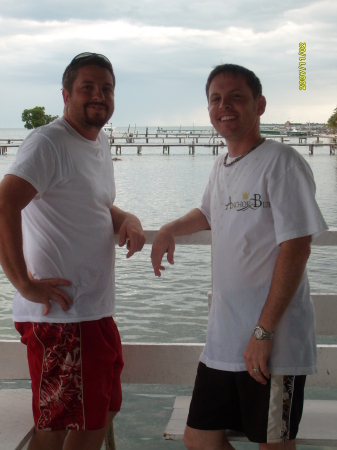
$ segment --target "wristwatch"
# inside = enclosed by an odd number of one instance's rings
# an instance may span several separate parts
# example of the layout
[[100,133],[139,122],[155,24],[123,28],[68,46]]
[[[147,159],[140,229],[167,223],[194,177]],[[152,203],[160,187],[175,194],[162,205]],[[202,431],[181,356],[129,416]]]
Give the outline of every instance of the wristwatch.
[[256,326],[253,331],[253,335],[255,339],[260,340],[272,340],[273,338],[274,332],[269,333],[261,326]]

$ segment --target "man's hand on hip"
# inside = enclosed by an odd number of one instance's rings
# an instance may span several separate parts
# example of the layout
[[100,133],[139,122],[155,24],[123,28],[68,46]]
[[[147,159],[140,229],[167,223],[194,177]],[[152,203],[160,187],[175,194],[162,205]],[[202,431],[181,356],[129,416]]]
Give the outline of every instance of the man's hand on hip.
[[266,378],[270,377],[266,364],[272,349],[272,340],[257,340],[252,336],[244,353],[244,356],[246,368],[250,375],[258,382],[262,384],[267,384]]
[[50,279],[38,280],[34,279],[29,272],[29,282],[25,288],[20,291],[21,295],[26,299],[32,302],[37,303],[41,303],[45,305],[45,308],[43,312],[44,316],[48,314],[52,307],[51,301],[54,301],[60,304],[60,305],[64,311],[68,311],[72,303],[71,298],[61,289],[56,286],[71,286],[71,282],[67,280],[56,278]]

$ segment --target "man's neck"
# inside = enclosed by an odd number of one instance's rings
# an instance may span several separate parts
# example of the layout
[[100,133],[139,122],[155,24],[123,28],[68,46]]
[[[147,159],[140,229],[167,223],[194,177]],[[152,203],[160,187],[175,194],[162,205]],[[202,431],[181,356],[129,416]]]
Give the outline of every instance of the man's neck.
[[63,117],[71,126],[76,131],[82,136],[86,139],[93,141],[96,141],[100,131],[100,129],[96,127],[89,127],[85,128],[82,126],[71,120],[67,114],[65,113]]
[[258,133],[254,133],[254,135],[248,136],[243,139],[226,139],[227,149],[228,147],[228,153],[230,157],[237,157],[242,155],[248,151],[253,147],[258,144],[261,139],[261,136],[259,131]]

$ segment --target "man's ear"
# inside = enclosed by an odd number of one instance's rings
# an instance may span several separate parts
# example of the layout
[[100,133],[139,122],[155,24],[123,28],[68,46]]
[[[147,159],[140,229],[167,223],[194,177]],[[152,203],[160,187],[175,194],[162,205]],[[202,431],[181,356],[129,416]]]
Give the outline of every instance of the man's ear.
[[262,116],[265,111],[266,105],[266,99],[262,94],[257,100],[258,104],[258,108],[257,112],[258,116]]
[[63,87],[62,92],[63,99],[65,106],[67,106],[69,99],[69,92],[64,88]]

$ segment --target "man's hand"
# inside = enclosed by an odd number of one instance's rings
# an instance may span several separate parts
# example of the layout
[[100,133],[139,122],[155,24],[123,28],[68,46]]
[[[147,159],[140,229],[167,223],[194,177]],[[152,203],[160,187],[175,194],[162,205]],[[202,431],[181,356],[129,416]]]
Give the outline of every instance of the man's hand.
[[129,258],[136,252],[141,251],[144,245],[146,240],[141,223],[137,217],[132,214],[127,213],[124,220],[121,225],[119,229],[119,233],[120,237],[119,244],[120,247],[124,246],[126,242],[128,251],[126,257]]
[[165,270],[165,266],[161,265],[164,254],[167,253],[167,260],[170,264],[174,265],[174,261],[175,241],[173,231],[171,231],[169,227],[163,226],[159,231],[153,243],[151,255],[151,259],[155,275],[156,276],[161,277],[161,270]]
[[[252,336],[244,353],[244,356],[246,368],[250,375],[258,382],[264,385],[267,384],[266,378],[268,379],[270,376],[266,364],[272,349],[272,340],[257,340]],[[257,371],[252,369],[260,369]]]
[[59,303],[64,311],[68,311],[72,303],[71,298],[62,290],[56,286],[71,286],[71,282],[67,280],[55,278],[51,279],[38,280],[34,279],[30,273],[28,273],[29,277],[29,282],[25,288],[20,291],[21,295],[26,299],[32,302],[37,303],[41,303],[45,305],[45,308],[43,312],[44,316],[48,314],[52,307],[51,300]]
[[174,264],[175,239],[174,236],[179,236],[192,234],[204,230],[210,229],[209,223],[204,215],[197,207],[182,217],[163,226],[159,231],[153,243],[151,255],[152,264],[153,266],[155,275],[161,277],[161,270],[165,270],[165,267],[161,264],[164,254],[167,253],[167,260],[170,264]]

